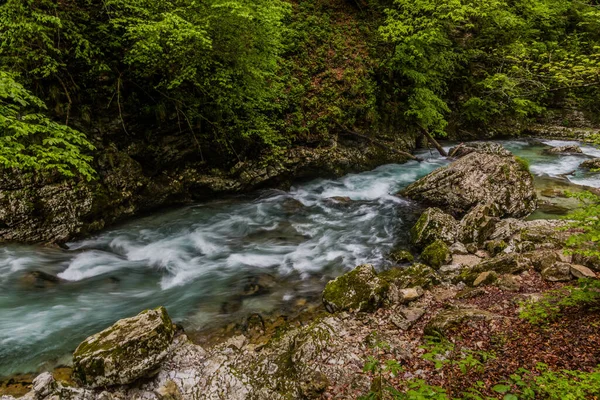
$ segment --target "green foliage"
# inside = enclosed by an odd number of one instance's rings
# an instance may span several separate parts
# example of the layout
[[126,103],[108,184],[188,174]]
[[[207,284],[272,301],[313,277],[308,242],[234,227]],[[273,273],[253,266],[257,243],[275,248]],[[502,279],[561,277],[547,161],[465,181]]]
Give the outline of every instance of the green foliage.
[[567,242],[568,252],[573,253],[581,254],[585,256],[595,257],[600,256],[600,249],[599,245],[600,239],[600,195],[585,191],[577,193],[568,193],[569,196],[579,199],[581,203],[581,207],[568,214],[565,219],[573,221],[568,228],[578,233],[570,236]]
[[94,172],[90,164],[92,157],[82,152],[95,149],[82,133],[69,127],[53,121],[40,112],[45,109],[44,103],[15,81],[13,76],[0,70],[0,165],[5,168],[28,171],[37,170],[55,170],[65,176],[71,177],[78,173],[82,175],[88,180],[93,178]]
[[500,0],[458,0],[454,1],[432,0],[395,0],[393,6],[387,12],[386,22],[380,29],[384,38],[395,46],[389,65],[399,76],[397,83],[399,92],[406,98],[405,116],[443,136],[449,110],[457,112],[463,123],[472,125],[490,123],[496,118],[521,120],[540,114],[554,99],[554,92],[581,104],[597,95],[600,77],[597,73],[600,63],[600,38],[598,33],[597,10],[594,2],[574,2],[567,0],[504,1]]
[[538,325],[542,325],[547,324],[556,320],[566,308],[573,307],[588,307],[600,305],[600,281],[593,279],[580,279],[578,287],[566,286],[560,289],[546,292],[541,298],[535,301],[527,301],[522,304],[522,309],[519,316],[533,324]]

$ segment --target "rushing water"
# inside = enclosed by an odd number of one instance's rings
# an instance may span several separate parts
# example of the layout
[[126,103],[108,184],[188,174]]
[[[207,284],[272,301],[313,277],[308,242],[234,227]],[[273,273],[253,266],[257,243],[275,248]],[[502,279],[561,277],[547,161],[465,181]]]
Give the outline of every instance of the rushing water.
[[[416,205],[394,195],[398,190],[447,162],[431,152],[422,152],[426,162],[383,166],[372,171],[348,176],[335,180],[317,180],[293,187],[289,192],[269,190],[247,196],[195,205],[134,220],[85,240],[69,244],[69,250],[29,246],[6,245],[0,248],[0,375],[31,371],[68,361],[77,342],[122,318],[133,315],[146,308],[165,305],[175,321],[182,323],[187,330],[201,330],[207,326],[221,323],[232,313],[267,312],[293,306],[295,299],[318,294],[328,279],[366,261],[384,267],[384,257],[394,246],[407,244],[407,231],[420,211]],[[504,146],[531,162],[531,169],[541,186],[545,179],[557,177],[579,184],[600,187],[600,176],[577,170],[579,163],[591,156],[600,156],[600,150],[585,145],[585,155],[548,156],[540,154],[544,148],[566,144],[556,141],[534,144],[524,141],[508,141]],[[247,284],[267,276],[278,282],[266,295],[239,298]],[[61,278],[59,282],[38,282],[37,286],[27,279],[31,271],[41,271]]]

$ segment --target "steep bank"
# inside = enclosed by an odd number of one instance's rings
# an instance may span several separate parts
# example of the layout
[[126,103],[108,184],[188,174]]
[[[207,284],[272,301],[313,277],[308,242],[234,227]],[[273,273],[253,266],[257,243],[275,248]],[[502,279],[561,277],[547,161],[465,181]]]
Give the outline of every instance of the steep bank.
[[261,188],[289,188],[292,182],[319,177],[338,177],[347,173],[369,170],[383,164],[404,162],[408,159],[396,151],[413,151],[415,144],[414,138],[403,137],[392,140],[379,139],[387,148],[365,141],[342,141],[332,140],[325,146],[317,148],[295,146],[277,158],[270,155],[263,159],[240,162],[229,170],[208,169],[204,164],[197,165],[177,161],[186,156],[185,143],[179,142],[179,146],[164,144],[162,155],[174,157],[167,168],[153,171],[136,160],[135,147],[131,154],[111,148],[102,149],[98,154],[96,167],[100,178],[94,182],[64,180],[55,176],[40,176],[29,178],[16,174],[5,174],[0,183],[0,241],[28,243],[61,243],[89,235],[126,218],[161,207],[185,204],[227,195],[244,193]]

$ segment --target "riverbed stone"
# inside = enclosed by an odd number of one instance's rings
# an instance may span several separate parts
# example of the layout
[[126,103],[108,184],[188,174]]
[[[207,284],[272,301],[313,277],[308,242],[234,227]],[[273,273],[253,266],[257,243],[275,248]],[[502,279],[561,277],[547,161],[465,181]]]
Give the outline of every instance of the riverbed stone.
[[408,186],[401,194],[407,197],[431,206],[438,207],[451,214],[463,216],[478,204],[488,204],[497,207],[500,217],[523,217],[528,215],[537,208],[537,199],[532,177],[528,169],[513,156],[474,152],[459,159],[448,166],[437,169],[425,177]]
[[419,249],[423,249],[430,244],[438,240],[442,240],[447,244],[451,244],[455,241],[458,223],[451,215],[444,213],[440,208],[429,208],[423,212],[418,220],[411,230],[411,237],[413,245]]
[[425,248],[421,254],[421,258],[424,263],[428,265],[437,270],[443,265],[451,263],[452,259],[452,255],[447,245],[444,241],[440,240],[436,240]]
[[120,320],[107,329],[88,338],[78,346],[73,355],[74,368],[73,372],[75,377],[82,384],[91,388],[130,383],[153,372],[159,365],[166,355],[167,351],[173,340],[174,328],[165,308],[160,307],[156,309],[144,311],[134,317]]
[[47,273],[43,271],[36,270],[27,272],[20,278],[20,283],[23,287],[27,288],[46,289],[51,288],[66,281],[54,275]]
[[571,272],[571,268],[570,264],[562,262],[556,262],[551,266],[542,270],[541,274],[544,279],[551,282],[560,282],[569,281],[572,279]]
[[389,284],[384,280],[378,277],[373,266],[369,264],[365,264],[357,267],[353,270],[333,280],[328,282],[323,293],[323,303],[328,312],[332,313],[340,311],[347,311],[349,310],[371,312],[380,307],[389,288]]

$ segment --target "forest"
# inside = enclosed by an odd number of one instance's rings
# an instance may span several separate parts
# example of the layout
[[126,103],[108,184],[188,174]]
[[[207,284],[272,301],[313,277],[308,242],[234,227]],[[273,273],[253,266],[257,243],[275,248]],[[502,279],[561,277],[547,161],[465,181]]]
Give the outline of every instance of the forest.
[[355,0],[346,2],[265,0],[156,1],[132,0],[85,1],[9,0],[0,8],[1,165],[26,171],[54,170],[67,177],[95,179],[93,157],[99,144],[115,143],[119,146],[173,133],[183,135],[202,161],[212,167],[229,167],[238,161],[269,154],[276,157],[282,148],[300,145],[319,146],[344,128],[371,134],[384,131],[401,136],[412,130],[424,129],[439,137],[463,137],[518,132],[527,121],[543,118],[556,109],[576,109],[598,119],[600,48],[600,11],[595,1],[544,0],[522,1]]

